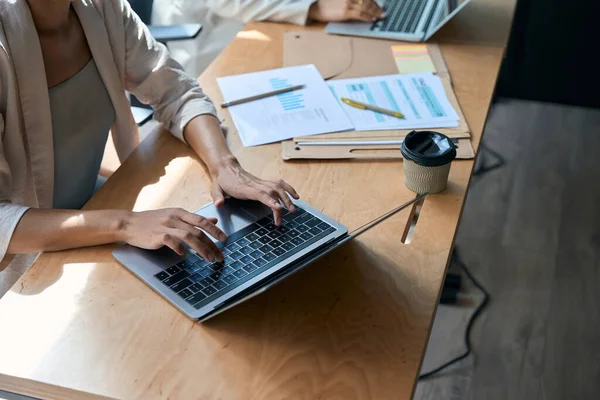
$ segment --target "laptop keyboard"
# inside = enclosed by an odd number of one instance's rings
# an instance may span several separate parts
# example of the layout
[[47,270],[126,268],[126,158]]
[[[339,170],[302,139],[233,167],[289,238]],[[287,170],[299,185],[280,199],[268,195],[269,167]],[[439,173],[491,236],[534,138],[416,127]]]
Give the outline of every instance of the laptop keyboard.
[[419,22],[425,9],[428,0],[386,0],[384,7],[384,9],[388,15],[384,20],[375,22],[370,29],[387,32],[415,33]]
[[187,255],[186,259],[156,274],[156,278],[176,293],[189,304],[198,309],[282,261],[304,249],[335,231],[335,228],[312,214],[296,206],[297,213],[288,213],[285,209],[281,227],[274,225],[273,216],[266,217],[231,235],[222,249],[225,259],[223,263],[217,262],[211,263],[194,254]]

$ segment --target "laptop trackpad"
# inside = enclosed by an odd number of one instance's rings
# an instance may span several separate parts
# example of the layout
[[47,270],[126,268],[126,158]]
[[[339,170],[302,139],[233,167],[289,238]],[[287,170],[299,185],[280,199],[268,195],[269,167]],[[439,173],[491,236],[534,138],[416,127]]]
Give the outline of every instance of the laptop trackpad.
[[[210,204],[197,211],[196,214],[209,218],[218,218],[217,226],[228,236],[238,231],[264,217],[270,214],[272,210],[258,202],[250,201],[242,201],[234,199],[228,199],[224,205],[217,209],[214,204]],[[216,241],[214,238],[210,237],[215,243]]]

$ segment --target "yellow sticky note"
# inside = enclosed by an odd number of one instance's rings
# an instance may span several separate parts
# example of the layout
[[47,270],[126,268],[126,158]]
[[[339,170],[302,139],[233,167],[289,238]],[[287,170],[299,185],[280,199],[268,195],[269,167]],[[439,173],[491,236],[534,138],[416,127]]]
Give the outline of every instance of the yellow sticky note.
[[426,45],[397,45],[392,47],[392,51],[399,73],[431,72],[436,72],[436,69],[431,59]]

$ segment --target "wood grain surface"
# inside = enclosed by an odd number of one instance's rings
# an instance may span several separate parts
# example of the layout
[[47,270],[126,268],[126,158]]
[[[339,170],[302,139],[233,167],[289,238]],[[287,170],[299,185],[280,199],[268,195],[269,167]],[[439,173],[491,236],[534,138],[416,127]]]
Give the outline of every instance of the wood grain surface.
[[[411,244],[403,245],[400,239],[408,218],[409,209],[319,261],[265,293],[201,325],[189,320],[111,258],[112,245],[43,255],[0,302],[0,388],[46,398],[78,398],[78,392],[124,399],[409,399],[415,384],[473,163],[461,160],[453,163],[446,192],[426,198]],[[285,177],[309,203],[353,229],[415,196],[404,187],[401,161],[333,161],[282,162],[279,144],[243,149],[227,111],[223,109],[229,145],[245,167],[254,173],[267,178]],[[193,210],[210,201],[208,175],[189,149],[161,129],[154,131],[89,202],[87,209],[127,208],[137,210],[174,206]],[[441,45],[461,105],[477,144],[481,133],[502,55],[502,48],[449,44]],[[202,86],[217,104],[222,100],[215,77],[281,67],[283,32],[299,27],[270,23],[251,23],[200,77]]]

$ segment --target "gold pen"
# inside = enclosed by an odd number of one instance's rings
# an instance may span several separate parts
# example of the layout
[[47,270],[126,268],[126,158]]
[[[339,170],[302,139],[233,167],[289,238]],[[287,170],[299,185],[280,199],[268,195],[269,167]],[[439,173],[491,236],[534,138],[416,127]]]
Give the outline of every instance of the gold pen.
[[344,97],[340,99],[346,104],[352,107],[364,110],[368,110],[380,113],[394,117],[399,118],[406,118],[402,113],[396,111],[390,110],[376,106],[360,102]]

